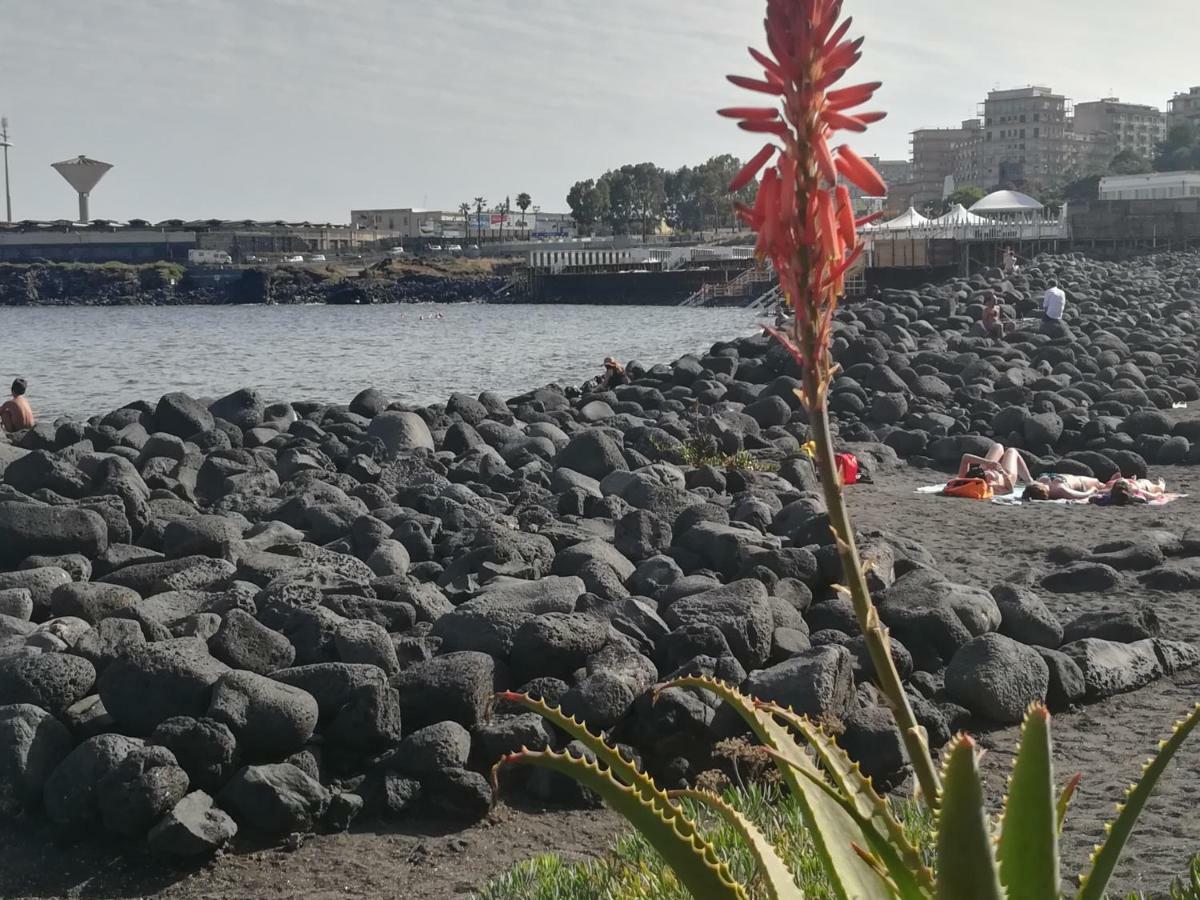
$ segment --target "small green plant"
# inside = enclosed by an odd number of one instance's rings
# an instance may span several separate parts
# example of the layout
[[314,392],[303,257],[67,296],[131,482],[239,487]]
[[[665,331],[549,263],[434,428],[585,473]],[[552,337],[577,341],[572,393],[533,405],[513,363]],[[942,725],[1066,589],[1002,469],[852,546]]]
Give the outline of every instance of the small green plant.
[[[957,736],[946,751],[933,840],[912,832],[825,730],[775,704],[759,702],[718,681],[698,676],[679,679],[665,686],[711,691],[741,715],[774,760],[799,814],[796,828],[805,831],[830,896],[847,900],[917,900],[923,898],[1006,900],[1061,897],[1059,838],[1078,775],[1056,794],[1048,711],[1038,703],[1029,707],[1001,815],[993,822],[984,797],[975,743],[966,735]],[[719,795],[699,790],[666,792],[610,745],[557,708],[522,694],[504,693],[501,698],[534,710],[588,748],[586,759],[555,751],[523,751],[504,757],[493,770],[494,787],[504,765],[536,765],[574,777],[626,817],[669,866],[680,887],[699,900],[742,900],[757,896],[780,900],[804,897],[799,884],[810,879],[786,850],[786,837],[766,832],[750,817]],[[1176,727],[1127,792],[1079,884],[1076,900],[1101,900],[1132,830],[1163,771],[1200,719],[1200,703]],[[727,836],[717,841],[696,811],[701,807],[722,820],[742,852],[754,860],[753,872],[736,865]]]
[[[547,853],[519,863],[479,892],[475,900],[655,900],[687,900],[690,895],[672,870],[661,865],[657,852],[640,833],[630,832],[618,837],[611,849],[598,858],[573,863]],[[757,826],[775,846],[807,899],[818,900],[833,898],[797,801],[777,785],[750,784],[743,789],[722,790],[720,799]],[[769,896],[753,878],[756,862],[737,830],[702,803],[685,797],[679,800],[687,815],[701,823],[707,836],[737,878],[745,884],[752,900],[760,900]],[[891,802],[896,814],[915,843],[932,847],[933,818],[922,805],[906,799]]]
[[684,442],[680,452],[683,462],[687,465],[695,467],[710,466],[716,468],[772,472],[778,470],[778,465],[770,461],[757,459],[750,452],[743,450],[730,454],[723,453],[712,436],[698,435]]

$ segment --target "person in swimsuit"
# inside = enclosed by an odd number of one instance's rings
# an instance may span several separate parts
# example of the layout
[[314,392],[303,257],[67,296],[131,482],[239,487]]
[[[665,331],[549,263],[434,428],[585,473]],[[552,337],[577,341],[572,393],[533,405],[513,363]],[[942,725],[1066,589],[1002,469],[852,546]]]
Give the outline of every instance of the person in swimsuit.
[[[1149,479],[1123,478],[1118,474],[1105,483],[1093,477],[1056,473],[1048,473],[1041,476],[1026,488],[1022,499],[1035,501],[1056,500],[1093,500],[1104,505],[1127,505],[1131,502],[1143,502],[1152,497],[1160,496],[1166,492],[1165,483],[1161,480],[1154,481]],[[1145,499],[1140,501],[1125,499],[1139,496]],[[1111,499],[1115,491],[1116,500]]]
[[[963,454],[956,477],[983,477],[996,493],[1005,494],[1010,493],[1018,483],[1030,483],[1034,481],[1023,459],[1015,448],[1007,448],[996,442],[983,457],[973,454]],[[975,471],[981,471],[982,475],[971,474]]]
[[17,378],[11,385],[12,399],[0,405],[0,424],[6,432],[10,433],[27,429],[34,426],[35,420],[32,410],[25,396],[27,385],[23,378]]
[[1022,499],[1034,501],[1061,500],[1086,500],[1105,488],[1105,483],[1093,477],[1056,473],[1047,473],[1038,477],[1036,481],[1028,485]]

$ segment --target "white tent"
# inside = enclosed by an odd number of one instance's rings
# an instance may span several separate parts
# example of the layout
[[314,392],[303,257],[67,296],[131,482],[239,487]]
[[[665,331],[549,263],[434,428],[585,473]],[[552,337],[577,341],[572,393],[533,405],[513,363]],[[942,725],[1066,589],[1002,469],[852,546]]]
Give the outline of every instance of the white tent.
[[1043,205],[1034,198],[1020,192],[1008,190],[1002,190],[991,193],[972,205],[970,212],[978,214],[994,214],[999,215],[1030,214],[1043,210]]
[[931,225],[948,226],[977,225],[990,224],[988,220],[967,210],[962,204],[956,204],[953,208],[943,215],[931,221]]
[[907,211],[894,219],[880,224],[876,227],[882,230],[901,230],[914,228],[929,224],[930,220],[910,206]]

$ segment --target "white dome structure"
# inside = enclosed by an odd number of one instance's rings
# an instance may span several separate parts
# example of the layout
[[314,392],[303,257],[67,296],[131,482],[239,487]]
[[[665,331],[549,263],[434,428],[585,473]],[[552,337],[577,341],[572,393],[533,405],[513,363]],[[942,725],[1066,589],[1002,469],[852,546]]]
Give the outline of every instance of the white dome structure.
[[989,220],[969,211],[961,204],[957,204],[945,214],[931,221],[931,225],[946,226],[983,225],[989,224]]
[[971,213],[1000,218],[1013,217],[1027,217],[1040,213],[1043,209],[1043,205],[1032,197],[1020,192],[1008,190],[1002,190],[991,193],[975,203],[969,208]]

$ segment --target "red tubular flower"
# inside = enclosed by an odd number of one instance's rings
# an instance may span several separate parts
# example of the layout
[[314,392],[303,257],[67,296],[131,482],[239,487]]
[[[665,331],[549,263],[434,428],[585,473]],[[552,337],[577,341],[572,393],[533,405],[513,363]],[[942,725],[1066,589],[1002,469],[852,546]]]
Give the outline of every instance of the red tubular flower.
[[756,254],[772,259],[783,296],[795,314],[785,328],[765,327],[798,365],[803,386],[795,391],[807,412],[832,531],[849,592],[881,688],[887,698],[926,801],[934,809],[941,794],[939,777],[930,757],[927,739],[913,712],[890,653],[887,636],[870,596],[853,529],[841,493],[826,400],[836,369],[830,356],[834,315],[847,273],[864,251],[847,186],[838,184],[839,176],[877,197],[887,190],[877,171],[847,146],[829,147],[830,134],[840,130],[862,131],[882,114],[856,111],[876,93],[877,82],[833,89],[860,58],[862,39],[847,39],[851,20],[842,18],[841,0],[766,0],[765,30],[770,57],[752,49],[751,57],[761,65],[765,79],[729,76],[731,83],[779,98],[780,119],[735,115],[741,128],[771,129],[780,140],[764,147],[735,177],[731,189],[738,190],[762,172],[755,208],[738,207],[739,214],[757,233]]
[[796,313],[785,343],[790,353],[816,367],[816,383],[806,386],[806,403],[820,404],[833,373],[828,347],[833,315],[846,271],[862,250],[857,229],[871,219],[857,220],[843,179],[875,197],[886,193],[886,186],[872,167],[848,146],[830,146],[830,135],[839,131],[862,132],[884,114],[858,111],[879,90],[879,81],[834,87],[860,59],[862,39],[848,36],[852,19],[842,16],[842,0],[766,0],[765,34],[768,52],[749,47],[750,56],[761,69],[763,78],[732,75],[728,79],[740,88],[779,97],[779,109],[734,106],[719,111],[744,130],[774,135],[779,144],[768,144],[751,159],[729,186],[736,192],[762,173],[755,208],[739,207],[739,216],[759,233],[755,251],[772,259],[783,293]]

